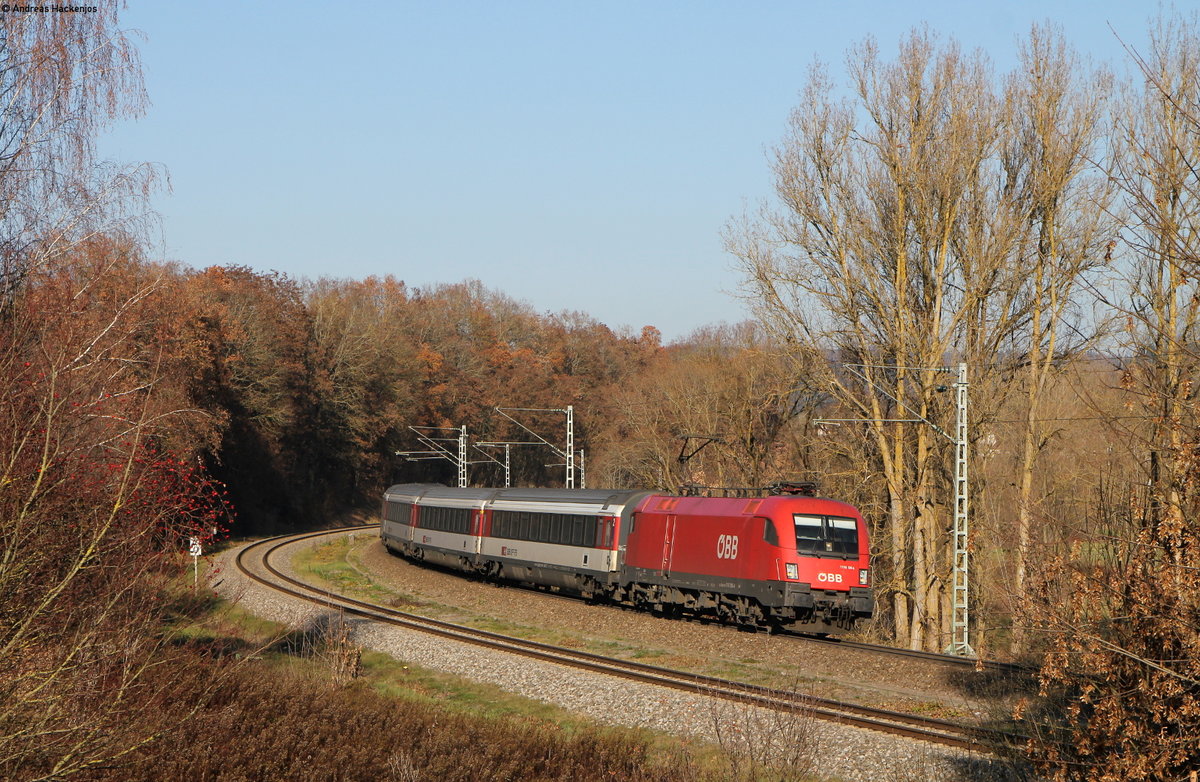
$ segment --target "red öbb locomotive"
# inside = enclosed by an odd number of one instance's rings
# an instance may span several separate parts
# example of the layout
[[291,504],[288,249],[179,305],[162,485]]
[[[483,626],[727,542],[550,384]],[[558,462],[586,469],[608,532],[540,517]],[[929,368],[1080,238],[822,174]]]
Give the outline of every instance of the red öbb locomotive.
[[709,617],[732,623],[826,633],[844,632],[872,613],[867,529],[857,509],[842,502],[804,495],[805,485],[787,485],[771,496],[732,498],[674,496],[643,491],[530,489],[460,489],[434,485],[408,484],[389,487],[384,496],[380,537],[389,551],[495,580],[534,584],[592,599],[645,608],[670,615]]

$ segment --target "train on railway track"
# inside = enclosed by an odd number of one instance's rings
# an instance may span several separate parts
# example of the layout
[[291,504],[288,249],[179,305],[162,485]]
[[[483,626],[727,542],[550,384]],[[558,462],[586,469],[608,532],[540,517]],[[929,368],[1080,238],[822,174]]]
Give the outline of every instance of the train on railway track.
[[393,553],[494,581],[527,584],[592,600],[642,608],[666,615],[709,619],[742,626],[832,634],[843,633],[872,614],[868,535],[864,521],[853,505],[815,496],[810,484],[783,484],[771,494],[754,497],[675,496],[647,491],[611,490],[450,488],[431,484],[400,484],[385,490],[379,531],[384,546]]

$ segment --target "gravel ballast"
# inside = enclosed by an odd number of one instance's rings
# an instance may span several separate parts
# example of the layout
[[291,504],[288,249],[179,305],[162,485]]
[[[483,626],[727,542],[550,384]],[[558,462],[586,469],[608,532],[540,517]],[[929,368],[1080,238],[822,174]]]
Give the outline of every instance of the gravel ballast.
[[[939,746],[803,717],[782,717],[776,712],[598,674],[364,620],[351,620],[354,642],[411,664],[498,686],[508,692],[549,703],[601,722],[714,741],[733,751],[770,746],[795,753],[816,775],[854,780],[980,780],[985,760]],[[518,589],[498,588],[412,565],[389,555],[369,533],[359,533],[355,547],[363,567],[376,579],[404,593],[485,616],[516,616],[522,625],[548,627],[594,639],[610,639],[694,658],[757,660],[766,655],[795,654],[796,641],[662,619],[604,606],[594,606]],[[233,566],[238,549],[219,554],[213,586],[256,616],[299,628],[313,623],[329,611],[248,581]],[[798,656],[813,658],[809,676],[823,691],[860,689],[846,670],[846,662],[831,661],[828,653]],[[935,674],[916,675],[892,669],[889,691],[899,698],[931,698],[939,692]],[[272,559],[282,571],[294,552],[313,544],[301,541]],[[864,667],[893,665],[873,659],[853,663]]]

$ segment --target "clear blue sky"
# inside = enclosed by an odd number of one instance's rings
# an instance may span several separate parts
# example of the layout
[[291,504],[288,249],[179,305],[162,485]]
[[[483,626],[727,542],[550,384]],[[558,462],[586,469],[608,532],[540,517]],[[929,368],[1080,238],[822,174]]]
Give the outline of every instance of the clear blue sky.
[[1017,40],[1035,21],[1056,21],[1082,53],[1126,67],[1109,23],[1130,43],[1141,46],[1154,6],[1129,0],[942,2],[667,1],[425,2],[275,2],[219,3],[130,0],[122,25],[145,33],[140,47],[152,106],[143,119],[118,125],[104,140],[101,153],[114,160],[161,162],[170,172],[173,191],[154,200],[162,219],[163,256],[197,267],[234,263],[306,278],[393,274],[416,287],[474,277],[543,311],[582,310],[615,327],[654,324],[671,340],[705,324],[748,317],[734,296],[740,278],[719,237],[726,221],[771,195],[766,151],[781,138],[809,66],[817,56],[839,72],[847,49],[873,34],[889,56],[904,33],[922,24],[990,55],[1000,69],[1012,65]]

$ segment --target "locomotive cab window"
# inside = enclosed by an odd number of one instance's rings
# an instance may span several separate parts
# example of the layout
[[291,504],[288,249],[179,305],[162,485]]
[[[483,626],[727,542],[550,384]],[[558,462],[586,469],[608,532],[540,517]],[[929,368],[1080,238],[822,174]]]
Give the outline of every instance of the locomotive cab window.
[[798,553],[811,553],[821,556],[835,556],[849,558],[858,557],[858,540],[856,520],[851,518],[795,514],[796,545]]
[[828,542],[832,544],[832,549],[834,553],[857,556],[858,552],[858,545],[857,526],[855,520],[846,518],[828,517],[827,522],[827,532]]
[[817,552],[824,551],[823,517],[803,516],[798,514],[794,516],[795,522],[796,545],[799,552]]

